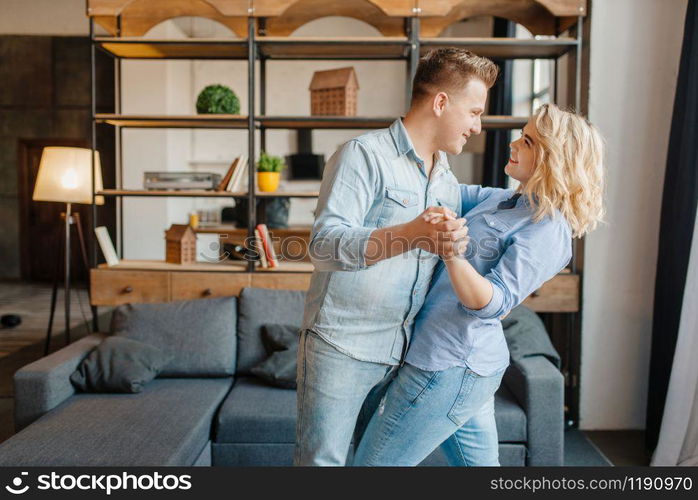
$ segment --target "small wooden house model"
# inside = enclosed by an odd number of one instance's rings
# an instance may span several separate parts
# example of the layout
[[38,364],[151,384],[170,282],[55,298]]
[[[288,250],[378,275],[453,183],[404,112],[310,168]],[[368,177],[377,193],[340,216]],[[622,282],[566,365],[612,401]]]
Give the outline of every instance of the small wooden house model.
[[166,263],[185,264],[196,262],[196,234],[190,225],[173,224],[165,233],[166,247]]
[[311,95],[311,115],[352,116],[357,116],[357,97],[359,86],[355,71],[353,67],[335,69],[315,72],[309,88]]

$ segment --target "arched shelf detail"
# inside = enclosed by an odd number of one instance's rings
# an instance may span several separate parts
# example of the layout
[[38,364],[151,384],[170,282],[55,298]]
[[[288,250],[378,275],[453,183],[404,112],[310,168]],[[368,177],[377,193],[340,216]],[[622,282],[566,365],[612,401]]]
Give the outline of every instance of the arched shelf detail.
[[374,27],[384,36],[404,36],[404,18],[389,16],[381,8],[376,5],[377,0],[292,0],[280,16],[266,18],[266,34],[270,36],[288,36],[302,26],[313,20],[325,17],[337,16],[352,18],[366,23]]
[[89,0],[88,5],[88,14],[113,36],[136,37],[142,36],[155,26],[169,19],[180,17],[201,17],[215,21],[227,27],[237,36],[243,38],[247,36],[248,0]]

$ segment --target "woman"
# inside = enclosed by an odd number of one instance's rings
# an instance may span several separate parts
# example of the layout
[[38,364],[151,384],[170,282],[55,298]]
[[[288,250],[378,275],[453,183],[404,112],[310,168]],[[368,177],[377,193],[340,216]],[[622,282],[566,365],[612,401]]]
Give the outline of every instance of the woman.
[[[543,105],[525,126],[521,138],[511,143],[511,156],[504,172],[521,183],[516,191],[476,186],[462,186],[462,212],[468,223],[468,248],[464,255],[444,259],[435,272],[426,300],[415,321],[412,340],[405,361],[370,420],[355,455],[355,465],[417,465],[441,444],[450,465],[498,465],[498,441],[494,413],[494,396],[509,362],[509,353],[499,319],[564,268],[571,258],[571,238],[582,236],[596,226],[603,216],[603,142],[597,130],[582,117],[550,105]],[[444,209],[424,215],[434,223],[444,217],[453,217]]]

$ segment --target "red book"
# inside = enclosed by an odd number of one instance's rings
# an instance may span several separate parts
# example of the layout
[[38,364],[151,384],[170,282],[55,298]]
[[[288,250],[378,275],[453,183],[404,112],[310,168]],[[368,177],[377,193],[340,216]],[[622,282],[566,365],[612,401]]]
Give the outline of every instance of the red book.
[[279,264],[278,260],[274,251],[273,244],[266,224],[258,224],[256,228],[260,232],[263,248],[270,268],[278,268]]

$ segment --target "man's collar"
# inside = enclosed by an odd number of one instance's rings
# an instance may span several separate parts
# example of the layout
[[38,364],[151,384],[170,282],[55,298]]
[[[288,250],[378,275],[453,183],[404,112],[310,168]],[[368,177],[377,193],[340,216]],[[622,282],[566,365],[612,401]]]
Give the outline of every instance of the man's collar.
[[390,132],[393,138],[398,155],[406,154],[414,150],[412,142],[405,128],[401,118],[397,118],[390,127]]
[[[400,117],[393,122],[389,128],[390,132],[395,144],[396,150],[399,155],[407,154],[411,152],[414,158],[418,159],[419,157],[408,134],[403,122],[403,117]],[[450,170],[450,166],[445,152],[439,151],[436,155],[436,162],[434,166],[440,166],[444,168],[444,170]]]

